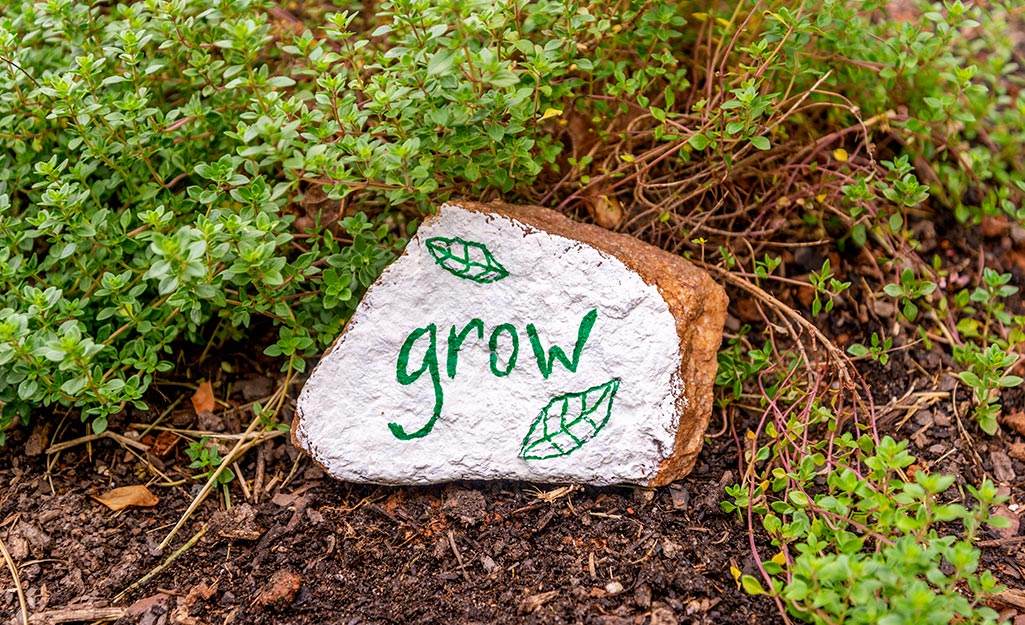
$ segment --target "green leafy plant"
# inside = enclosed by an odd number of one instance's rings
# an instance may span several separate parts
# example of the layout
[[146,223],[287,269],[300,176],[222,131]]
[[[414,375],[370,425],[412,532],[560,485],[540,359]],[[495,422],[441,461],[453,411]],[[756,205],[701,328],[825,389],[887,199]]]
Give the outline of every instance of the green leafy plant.
[[365,24],[355,13],[314,11],[308,29],[281,31],[270,19],[273,3],[251,0],[216,5],[192,0],[165,0],[104,6],[57,0],[45,3],[11,2],[0,20],[0,86],[7,97],[0,104],[0,271],[0,440],[38,406],[71,406],[99,433],[127,405],[145,408],[143,396],[156,375],[170,370],[175,341],[238,337],[259,317],[280,325],[279,340],[265,351],[300,372],[306,359],[335,339],[362,293],[400,250],[419,216],[452,193],[475,194],[531,181],[558,152],[557,142],[532,124],[549,102],[565,96],[572,86],[558,82],[575,50],[574,34],[590,26],[594,16],[566,12],[562,3],[546,2],[513,12],[505,4],[402,1],[387,3]]
[[901,313],[907,321],[913,322],[918,318],[919,308],[915,301],[927,297],[936,291],[936,286],[934,282],[917,277],[914,270],[909,267],[904,269],[900,275],[900,282],[885,285],[883,290],[886,295],[898,299]]
[[860,343],[855,343],[848,347],[847,352],[851,355],[857,357],[868,357],[882,365],[886,365],[889,360],[889,351],[892,347],[894,340],[890,337],[881,338],[877,333],[873,332],[870,341],[870,345],[866,346]]
[[[206,479],[222,464],[223,460],[216,445],[210,441],[206,436],[197,441],[190,442],[186,450],[186,454],[190,460],[189,468],[198,469],[202,472],[196,475],[194,479]],[[235,479],[235,473],[229,468],[224,468],[218,476],[217,484],[226,485]]]
[[[980,551],[971,544],[983,524],[1002,528],[1008,521],[990,513],[990,507],[1002,501],[992,483],[967,488],[977,503],[973,509],[945,498],[955,478],[917,470],[911,480],[904,476],[916,459],[907,450],[907,441],[844,434],[830,438],[828,445],[815,443],[807,453],[797,454],[800,430],[778,429],[771,420],[764,430],[771,442],[748,456],[752,466],[764,466],[764,477],[749,476],[754,485],[738,484],[727,489],[728,500],[722,503],[723,509],[760,524],[781,552],[769,560],[758,559],[759,576],[745,575],[738,581],[749,594],[769,594],[789,613],[811,623],[947,623],[954,619],[974,623],[996,623],[996,612],[982,604],[985,598],[1000,590],[990,571],[978,572]],[[812,405],[812,413],[830,423],[833,419],[828,410]],[[963,525],[964,533],[958,538],[945,529],[951,522]]]
[[[1011,273],[1001,273],[990,267],[983,268],[981,284],[969,292],[965,290],[959,292],[955,297],[955,305],[963,311],[963,315],[958,321],[956,328],[962,336],[979,341],[984,345],[992,342],[1008,346],[1007,340],[993,333],[994,326],[1011,326],[1015,324],[1014,318],[1006,308],[1005,299],[1019,292],[1018,287],[1009,284],[1012,278]],[[977,319],[980,312],[983,319]]]
[[772,257],[765,253],[763,260],[755,260],[754,272],[757,277],[762,279],[766,279],[778,268],[782,261],[782,257]]
[[978,349],[973,342],[954,349],[955,360],[967,369],[958,374],[959,379],[972,389],[975,406],[974,415],[981,428],[988,434],[994,435],[999,427],[997,419],[1002,408],[999,398],[1000,390],[1021,385],[1023,381],[1021,376],[1007,374],[1008,370],[1018,361],[1018,355],[1006,352],[997,345],[991,345],[983,350]]
[[983,431],[993,436],[999,429],[998,417],[1002,409],[1000,398],[1001,389],[1017,387],[1023,382],[1022,377],[1008,373],[1018,362],[1017,348],[1025,341],[1023,318],[1012,314],[1006,309],[1006,299],[1018,293],[1018,288],[1009,284],[1012,274],[999,272],[989,267],[984,267],[979,285],[972,289],[963,289],[954,295],[951,306],[941,301],[943,311],[957,311],[958,317],[952,328],[962,342],[953,346],[952,351],[955,363],[962,368],[957,377],[972,389],[974,405],[973,416]]
[[822,312],[829,312],[833,310],[835,299],[838,295],[850,287],[850,281],[843,282],[835,278],[830,261],[827,257],[823,262],[821,269],[817,272],[813,271],[809,275],[809,281],[815,290],[814,297],[811,307],[812,315],[817,316]]
[[718,353],[718,366],[715,384],[729,389],[732,393],[732,400],[740,400],[745,383],[757,379],[758,374],[772,366],[775,353],[772,343],[765,343],[761,348],[745,349],[745,342],[744,338],[751,330],[750,325],[743,325],[740,330],[737,337],[728,339],[724,348]]
[[[974,492],[975,504],[955,503],[947,478],[909,472],[903,444],[878,436],[870,392],[818,318],[843,300],[849,312],[882,292],[897,301],[902,318],[850,354],[883,362],[902,331],[914,329],[928,349],[949,350],[972,391],[981,428],[994,431],[1000,390],[1021,382],[1010,370],[1025,338],[1025,316],[1016,314],[1010,275],[986,266],[973,288],[950,294],[955,259],[940,255],[930,269],[920,258],[927,222],[948,213],[967,225],[995,217],[1021,224],[1025,214],[1025,94],[1015,82],[1021,12],[1014,2],[910,2],[913,19],[895,19],[889,2],[799,2],[736,0],[715,4],[408,0],[377,3],[372,11],[329,11],[323,3],[301,3],[302,19],[282,24],[271,1],[148,0],[134,3],[5,2],[0,27],[0,439],[8,430],[60,408],[75,411],[98,433],[128,405],[142,410],[147,387],[172,369],[180,343],[243,337],[254,323],[275,324],[278,336],[261,348],[291,375],[336,337],[360,298],[434,205],[451,197],[522,200],[584,215],[693,258],[751,299],[755,308],[719,354],[719,405],[732,427],[752,417],[760,424],[740,439],[745,472],[725,507],[749,524],[759,576],[740,576],[747,592],[767,592],[782,610],[811,622],[917,622],[913,618],[992,620],[980,601],[994,589],[990,578],[964,576],[978,564],[971,542],[996,498],[986,483]],[[839,254],[806,277],[793,273],[800,248],[834,246]],[[755,524],[777,541],[778,555],[758,559]],[[200,440],[190,458],[207,474],[219,461]],[[814,295],[808,306],[788,299],[775,285]],[[498,276],[491,261],[478,255],[480,276]],[[602,215],[615,200],[623,215]]]

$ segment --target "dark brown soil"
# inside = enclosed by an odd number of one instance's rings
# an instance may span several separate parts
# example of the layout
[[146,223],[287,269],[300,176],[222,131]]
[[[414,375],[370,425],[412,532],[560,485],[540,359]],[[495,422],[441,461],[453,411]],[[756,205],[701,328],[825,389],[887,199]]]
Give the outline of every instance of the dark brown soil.
[[[771,602],[739,592],[729,567],[753,572],[747,534],[741,522],[719,511],[724,488],[736,479],[736,450],[725,435],[709,442],[694,473],[682,483],[658,490],[538,486],[522,483],[466,483],[417,488],[359,486],[333,481],[302,457],[292,480],[272,497],[252,504],[237,499],[230,511],[212,496],[163,554],[156,547],[192,500],[189,487],[158,489],[159,506],[113,513],[90,497],[112,487],[145,481],[142,464],[109,439],[63,452],[49,475],[44,455],[8,457],[0,477],[9,487],[0,502],[7,543],[19,564],[32,614],[78,606],[108,606],[115,595],[149,572],[207,523],[206,534],[167,569],[118,604],[131,612],[120,623],[596,623],[766,623],[778,621]],[[287,475],[297,452],[283,438],[271,442],[267,475]],[[8,623],[18,610],[13,591],[0,598],[0,622]],[[253,459],[242,470],[252,480]]]
[[[160,624],[477,623],[561,623],[663,625],[673,623],[766,624],[783,622],[771,601],[739,591],[730,567],[755,574],[747,530],[737,518],[720,512],[725,487],[737,481],[737,450],[730,433],[709,439],[693,474],[678,484],[658,489],[557,487],[508,482],[454,484],[413,489],[345,484],[328,478],[281,437],[265,443],[266,480],[293,478],[258,501],[247,502],[235,483],[230,511],[220,497],[210,497],[163,553],[156,548],[192,500],[199,483],[152,489],[161,499],[159,506],[113,513],[91,497],[114,487],[147,482],[148,468],[116,442],[107,439],[61,451],[49,473],[46,454],[24,455],[25,441],[13,441],[0,472],[7,489],[0,497],[0,534],[19,567],[31,614],[61,615],[78,608],[89,616],[121,614],[118,623]],[[1004,437],[986,443],[962,435],[942,405],[920,408],[900,429],[924,464],[963,476],[962,483],[976,481],[981,471],[1013,481],[1012,501],[1021,501],[1022,462],[1007,457]],[[985,550],[986,564],[1010,587],[1025,587],[1021,542],[993,533]],[[205,535],[168,567],[117,603],[113,598],[155,568],[205,526]],[[0,602],[0,623],[16,622],[19,604],[6,576]],[[188,464],[180,445],[164,463],[169,473]],[[258,454],[251,453],[240,469],[251,485]],[[874,364],[865,375],[882,380],[883,369]],[[761,553],[772,553],[771,546],[759,539]],[[908,412],[897,395],[896,413]]]
[[[717,411],[696,469],[682,481],[662,489],[586,488],[506,482],[462,483],[416,488],[361,486],[330,480],[280,436],[246,455],[237,468],[251,491],[262,464],[263,486],[257,496],[232,481],[230,509],[221,493],[208,497],[164,551],[157,548],[200,490],[182,440],[160,450],[173,436],[141,438],[149,453],[107,438],[48,454],[50,446],[86,435],[84,424],[14,433],[0,455],[0,536],[17,566],[33,623],[113,621],[144,625],[268,624],[563,623],[630,625],[783,623],[773,601],[741,592],[734,575],[755,572],[752,545],[766,558],[776,552],[757,532],[752,538],[741,520],[720,510],[726,487],[738,481],[738,448],[733,429],[742,437],[756,417],[737,410],[728,429]],[[1006,425],[997,437],[984,436],[969,418],[970,396],[951,374],[948,354],[911,344],[904,331],[887,366],[859,360],[860,372],[874,397],[880,432],[907,439],[921,469],[958,475],[957,497],[965,498],[965,486],[991,477],[1011,499],[996,511],[1012,520],[1012,528],[982,534],[983,567],[1017,593],[993,604],[1007,620],[1025,622],[1025,525],[1018,522],[1025,496],[1025,431]],[[274,363],[254,360],[248,347],[224,352],[191,369],[192,379],[212,378],[216,395],[235,407],[269,394],[280,381]],[[178,428],[238,432],[242,419],[232,409],[196,414],[189,404],[193,389],[161,382],[150,395],[151,410],[111,423],[111,431],[138,438],[130,421],[147,424],[180,399],[164,423]],[[843,347],[893,324],[886,312],[870,308],[868,292],[853,290],[822,329]],[[93,498],[113,488],[147,483],[160,500],[158,506],[113,512]],[[18,622],[20,610],[9,568],[0,564],[0,625]],[[1025,410],[1025,388],[1007,390],[1002,397],[1007,416]],[[743,317],[751,302],[732,292],[731,313]],[[201,531],[206,532],[165,568],[146,578]],[[164,487],[156,469],[178,484]]]

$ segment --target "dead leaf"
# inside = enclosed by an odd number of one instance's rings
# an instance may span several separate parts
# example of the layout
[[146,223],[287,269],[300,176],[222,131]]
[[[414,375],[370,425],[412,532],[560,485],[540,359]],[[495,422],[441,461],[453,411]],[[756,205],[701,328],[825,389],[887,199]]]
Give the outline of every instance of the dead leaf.
[[1006,589],[992,596],[992,599],[995,603],[1009,605],[1019,608],[1025,609],[1025,591],[1017,589]]
[[1009,446],[1008,455],[1012,458],[1020,460],[1025,461],[1025,443],[1017,442],[1012,442]]
[[991,512],[995,516],[1003,517],[1008,520],[1008,526],[995,529],[996,533],[1004,540],[1010,539],[1018,535],[1018,531],[1020,526],[1020,520],[1015,512],[1005,505],[1001,504],[993,507]]
[[152,444],[150,451],[156,458],[164,459],[168,456],[178,442],[179,436],[170,431],[162,431],[156,438]]
[[219,585],[219,580],[215,580],[212,584],[208,584],[205,580],[201,582],[190,590],[184,600],[184,605],[190,608],[199,601],[209,601],[211,597],[215,594]]
[[993,476],[996,481],[1009,484],[1015,481],[1016,475],[1011,460],[1007,454],[999,450],[995,450],[991,452],[991,460],[993,471]]
[[294,495],[290,495],[282,492],[277,492],[272,498],[272,502],[282,507],[286,507],[294,503],[299,497]]
[[558,591],[549,591],[527,596],[522,602],[521,606],[521,611],[527,613],[534,612],[554,598],[559,594]]
[[167,593],[158,592],[158,593],[143,598],[130,605],[126,610],[128,615],[134,617],[140,617],[154,609],[154,608],[161,609],[165,607],[169,596]]
[[274,573],[254,601],[256,605],[263,608],[272,607],[278,608],[286,606],[292,602],[301,585],[301,577],[296,573],[285,568]]
[[669,487],[672,505],[674,510],[683,510],[687,508],[690,500],[690,493],[686,488],[678,484],[673,484]]
[[599,226],[608,229],[613,229],[619,226],[623,219],[624,214],[621,204],[614,195],[603,193],[583,197],[589,211]]
[[200,383],[196,391],[192,397],[192,404],[197,414],[204,411],[213,411],[216,406],[211,384],[208,380]]
[[572,108],[562,119],[566,119],[570,143],[572,148],[571,155],[578,160],[589,153],[591,149],[599,140],[597,130],[590,119]]
[[51,428],[49,423],[36,425],[25,444],[25,454],[30,457],[37,456],[43,453],[47,447],[50,436],[50,432]]
[[1025,436],[1025,411],[1020,410],[1010,413],[1005,413],[1001,421],[1003,424],[1008,426],[1019,434]]
[[159,504],[159,498],[152,493],[145,485],[134,485],[116,488],[99,496],[93,496],[94,499],[116,512],[131,506],[146,507],[151,507]]

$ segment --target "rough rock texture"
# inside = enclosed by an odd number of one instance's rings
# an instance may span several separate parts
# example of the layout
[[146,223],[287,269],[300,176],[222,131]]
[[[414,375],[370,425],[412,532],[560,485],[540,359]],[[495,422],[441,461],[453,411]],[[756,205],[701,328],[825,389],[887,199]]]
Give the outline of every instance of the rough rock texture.
[[711,412],[713,381],[727,302],[725,293],[710,277],[681,258],[626,236],[572,221],[545,208],[461,203],[446,205],[424,222],[402,257],[390,266],[365,296],[343,334],[314,371],[301,394],[293,428],[294,440],[331,474],[346,480],[386,483],[428,483],[459,479],[519,479],[554,482],[666,484],[691,471]]

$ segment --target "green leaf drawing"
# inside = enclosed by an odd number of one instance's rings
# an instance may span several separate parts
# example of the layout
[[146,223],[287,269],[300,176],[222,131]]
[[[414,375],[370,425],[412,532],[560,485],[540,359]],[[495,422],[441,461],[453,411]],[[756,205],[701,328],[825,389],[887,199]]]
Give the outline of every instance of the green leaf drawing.
[[473,241],[467,241],[457,237],[453,238],[434,237],[426,240],[427,248],[440,266],[457,277],[470,280],[482,284],[492,283],[507,276],[508,272],[494,257],[484,244]]
[[594,437],[605,425],[610,417],[614,398],[621,382],[617,378],[578,393],[569,393],[555,397],[544,407],[533,423],[521,446],[520,457],[529,460],[541,460],[569,455]]

